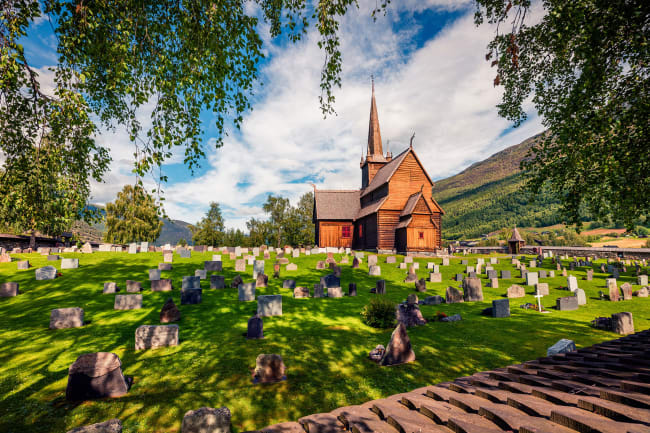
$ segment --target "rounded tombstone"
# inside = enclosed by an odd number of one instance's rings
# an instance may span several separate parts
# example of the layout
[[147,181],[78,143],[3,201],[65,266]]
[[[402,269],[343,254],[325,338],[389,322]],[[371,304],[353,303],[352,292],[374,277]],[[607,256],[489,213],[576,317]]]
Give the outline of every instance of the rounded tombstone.
[[66,391],[66,399],[70,401],[79,401],[109,397],[118,397],[124,395],[128,392],[129,385],[122,373],[120,359],[115,353],[103,352],[83,354],[70,366]]

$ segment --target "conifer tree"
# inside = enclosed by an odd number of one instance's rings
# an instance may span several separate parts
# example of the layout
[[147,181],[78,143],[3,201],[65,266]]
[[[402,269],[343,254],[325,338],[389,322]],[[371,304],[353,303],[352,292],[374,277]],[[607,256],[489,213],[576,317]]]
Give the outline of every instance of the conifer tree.
[[106,231],[104,237],[105,241],[115,243],[125,243],[142,241],[153,242],[158,238],[163,226],[160,210],[153,197],[139,185],[125,185],[122,191],[118,195],[114,203],[108,203],[106,207]]

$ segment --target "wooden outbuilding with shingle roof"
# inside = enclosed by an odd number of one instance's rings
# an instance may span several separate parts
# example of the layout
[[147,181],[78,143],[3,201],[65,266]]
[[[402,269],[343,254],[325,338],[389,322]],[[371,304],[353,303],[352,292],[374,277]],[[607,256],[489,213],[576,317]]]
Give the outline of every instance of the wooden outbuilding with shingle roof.
[[370,115],[367,154],[361,161],[362,189],[351,191],[315,190],[314,216],[316,243],[321,247],[352,247],[358,249],[396,250],[400,252],[419,251],[434,251],[441,247],[441,219],[444,212],[431,194],[433,183],[411,145],[394,158],[390,152],[383,153],[373,82]]

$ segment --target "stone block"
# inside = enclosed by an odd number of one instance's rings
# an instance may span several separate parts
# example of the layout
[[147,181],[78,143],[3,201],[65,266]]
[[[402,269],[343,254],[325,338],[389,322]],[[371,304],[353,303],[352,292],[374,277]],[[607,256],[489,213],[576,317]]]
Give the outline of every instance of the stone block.
[[295,287],[293,290],[293,294],[294,298],[298,299],[301,298],[309,298],[310,296],[309,288],[305,287]]
[[[380,267],[376,265],[371,265],[373,266],[369,266],[369,273],[368,271],[369,276],[380,276],[381,274],[381,269]],[[369,258],[371,257],[373,256],[369,256]]]
[[126,292],[131,293],[137,293],[142,291],[142,286],[141,282],[129,280],[126,280]]
[[569,311],[578,309],[578,299],[574,296],[569,296],[567,297],[561,297],[556,299],[556,309],[560,311]]
[[244,259],[237,259],[235,263],[235,271],[238,272],[245,272],[246,270],[246,263]]
[[572,352],[576,352],[577,350],[575,343],[571,340],[565,339],[561,339],[553,345],[547,349],[547,356],[553,356],[559,354]]
[[48,261],[57,261],[61,258],[57,255],[48,255],[47,258]]
[[75,269],[79,268],[79,259],[75,258],[63,258],[61,261],[61,269]]
[[168,323],[178,321],[181,319],[181,313],[180,311],[174,302],[172,298],[168,298],[167,300],[161,309],[159,317],[161,323]]
[[253,376],[253,381],[255,384],[260,383],[272,383],[286,380],[286,374],[285,376],[286,369],[281,356],[276,354],[259,354],[256,360],[256,364]]
[[394,256],[388,256],[386,259],[386,263],[389,264],[395,264],[396,262],[396,257]]
[[296,284],[295,280],[284,280],[283,283],[283,289],[295,289],[296,285]]
[[163,262],[168,263],[172,263],[173,261],[173,253],[169,252],[170,253],[164,253],[163,256]]
[[449,266],[450,261],[449,258],[446,257],[442,259],[442,266]]
[[576,289],[575,293],[574,291],[574,295],[577,299],[578,306],[582,305],[586,305],[587,303],[587,298],[584,290],[582,289]]
[[55,267],[51,266],[44,266],[46,267],[39,268],[35,270],[35,278],[37,281],[42,280],[51,280],[56,278],[57,274],[57,270]]
[[431,282],[438,283],[442,282],[442,275],[443,274],[439,273],[432,272],[431,274],[430,272],[430,277],[429,281]]
[[619,299],[619,292],[616,280],[615,278],[610,278],[606,279],[606,284],[608,289],[610,301],[617,302]]
[[149,276],[149,280],[152,281],[156,280],[160,280],[161,276],[161,271],[158,269],[149,269],[148,272]]
[[567,277],[567,289],[573,292],[578,289],[578,284],[577,279],[575,276],[571,275]]
[[135,350],[153,349],[162,347],[177,346],[179,343],[179,329],[178,325],[173,324],[171,325],[143,325],[138,327],[135,332]]
[[357,287],[356,283],[349,283],[348,296],[356,296],[357,294]]
[[0,283],[0,297],[13,297],[18,295],[19,293],[19,283],[13,282],[7,282],[3,283]]
[[463,295],[460,291],[453,287],[449,286],[446,290],[446,293],[445,300],[447,304],[457,303],[461,303],[464,302]]
[[625,300],[631,300],[632,298],[632,288],[631,284],[626,282],[627,283],[623,283],[620,287],[620,290],[622,295],[622,299]]
[[481,280],[477,278],[468,278],[463,281],[463,289],[464,293],[463,297],[466,302],[483,301],[483,296]]
[[17,269],[20,270],[25,270],[30,268],[30,264],[28,260],[24,260],[22,261],[18,261],[17,264]]
[[511,271],[507,270],[502,270],[501,273],[501,279],[511,279]]
[[491,278],[490,281],[490,287],[494,288],[498,288],[499,286],[499,282],[498,278]]
[[164,263],[164,262],[158,264],[158,270],[163,271],[171,271],[173,268],[171,263]]
[[538,273],[536,272],[530,272],[526,273],[526,285],[534,286],[534,285],[538,283]]
[[66,433],[122,433],[122,422],[118,419],[112,419],[107,421],[93,424],[72,429]]
[[333,287],[327,289],[327,297],[334,298],[339,298],[343,297],[342,287]]
[[314,293],[313,297],[316,298],[323,298],[324,296],[324,286],[319,283],[315,283],[314,286]]
[[238,289],[238,297],[239,301],[254,301],[256,293],[254,281],[249,283],[243,283],[239,284]]
[[224,289],[225,287],[225,277],[221,275],[211,275],[210,280],[210,288],[213,289]]
[[535,289],[536,287],[536,294],[539,295],[545,296],[549,295],[550,292],[548,283],[537,283]]
[[207,277],[207,271],[204,269],[198,269],[196,270],[195,271],[195,277],[198,277],[200,280],[208,278]]
[[385,280],[377,280],[376,282],[375,293],[380,294],[386,294],[386,284]]
[[438,295],[434,295],[436,296],[431,296],[427,297],[420,302],[423,305],[438,305],[445,302],[444,298]]
[[377,265],[378,261],[378,259],[376,255],[369,255],[367,260],[368,266],[369,267]]
[[170,279],[159,279],[161,280],[157,280],[151,281],[151,290],[154,291],[161,292],[166,291],[170,291],[173,289],[172,280]]
[[634,334],[634,326],[633,317],[632,313],[628,312],[622,312],[620,313],[616,313],[611,315],[612,323],[612,331],[619,334],[623,335]]
[[510,305],[508,299],[498,299],[492,301],[492,307],[491,311],[492,313],[492,317],[499,318],[503,318],[510,317]]
[[102,352],[84,354],[78,357],[76,361],[70,366],[68,373],[68,381],[66,391],[66,399],[70,401],[82,401],[86,400],[110,397],[119,397],[124,395],[128,392],[129,384],[123,375],[121,369],[121,362],[118,356],[114,353]]
[[191,251],[186,249],[180,249],[178,252],[180,258],[191,258]]
[[200,278],[196,276],[184,276],[182,280],[182,285],[181,289],[183,290],[192,289],[199,289],[201,288],[200,283]]
[[220,261],[216,261],[212,260],[214,261],[204,261],[204,270],[207,272],[221,272],[223,269],[222,262]]
[[511,285],[507,290],[507,297],[510,298],[521,298],[525,296],[525,289],[521,286],[514,284],[516,285]]
[[282,316],[282,295],[261,295],[257,297],[258,302],[257,313],[260,317],[276,316]]
[[143,294],[137,294],[133,295],[115,295],[114,308],[116,310],[123,310],[138,309],[142,308]]
[[181,289],[181,305],[191,305],[200,304],[202,301],[202,289],[198,288],[193,288],[189,289]]
[[637,284],[643,286],[644,286],[648,285],[648,275],[638,275],[637,278]]
[[82,327],[84,323],[84,309],[77,307],[65,308],[51,310],[49,329],[60,329]]

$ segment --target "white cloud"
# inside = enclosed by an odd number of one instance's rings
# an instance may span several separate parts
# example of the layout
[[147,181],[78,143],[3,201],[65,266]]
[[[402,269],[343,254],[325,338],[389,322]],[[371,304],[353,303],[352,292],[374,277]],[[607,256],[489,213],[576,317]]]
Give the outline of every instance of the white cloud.
[[[171,185],[166,191],[168,213],[178,212],[179,218],[192,222],[199,220],[211,201],[219,201],[225,209],[227,225],[244,228],[246,219],[261,216],[259,205],[269,193],[288,196],[294,203],[300,195],[311,190],[308,179],[315,178],[319,188],[360,188],[359,157],[366,146],[370,97],[370,73],[376,74],[376,93],[384,150],[390,141],[390,149],[396,154],[405,148],[412,133],[416,132],[414,146],[430,175],[439,178],[455,174],[474,162],[481,160],[542,130],[537,118],[505,134],[510,125],[507,121],[498,117],[495,106],[500,100],[500,89],[492,86],[495,72],[484,59],[485,48],[493,33],[488,27],[475,28],[471,13],[457,20],[406,59],[402,53],[413,37],[409,31],[395,32],[380,18],[374,24],[365,11],[353,11],[342,22],[343,88],[335,90],[337,115],[324,120],[318,106],[319,83],[323,54],[316,46],[318,36],[312,32],[304,42],[275,51],[271,63],[263,69],[266,95],[245,118],[240,135],[225,140],[224,147],[209,156],[210,170],[202,177]],[[396,19],[390,15],[384,20]]]

